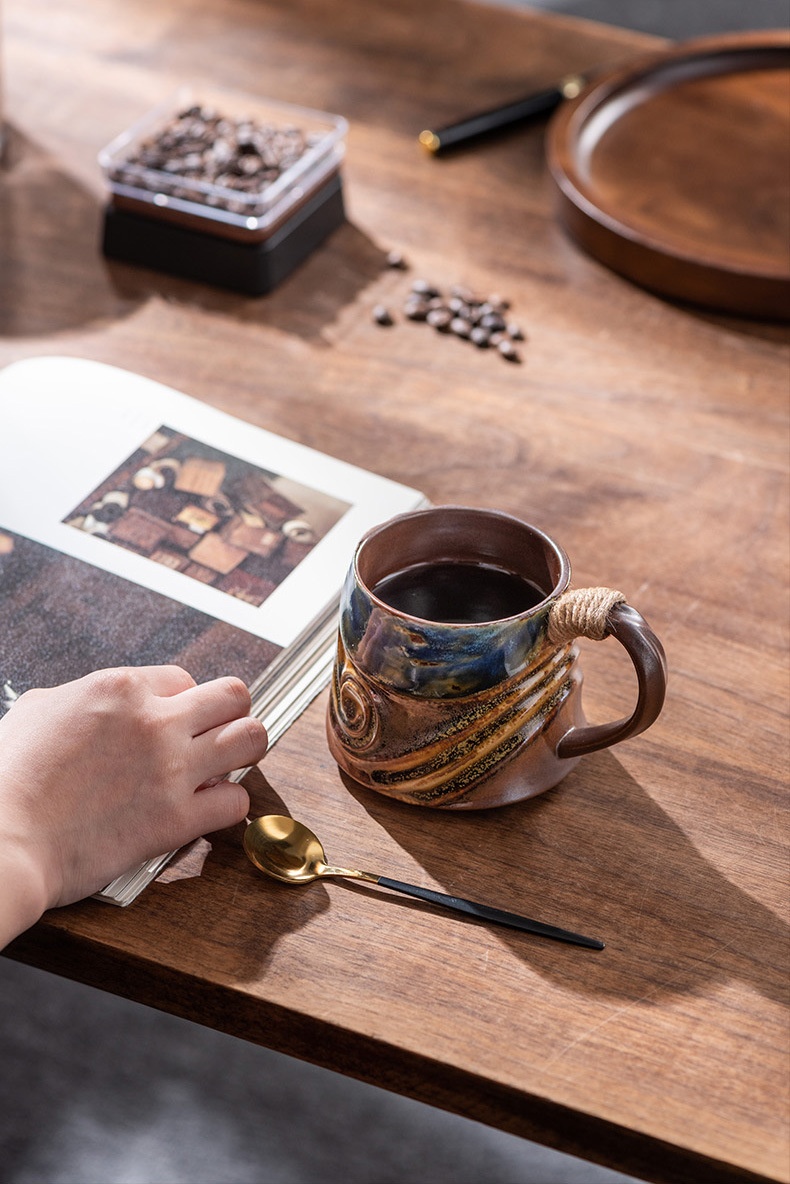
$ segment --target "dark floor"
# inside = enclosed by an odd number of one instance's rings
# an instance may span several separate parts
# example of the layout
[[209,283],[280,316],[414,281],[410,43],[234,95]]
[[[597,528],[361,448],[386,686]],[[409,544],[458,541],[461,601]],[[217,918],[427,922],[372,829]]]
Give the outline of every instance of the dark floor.
[[116,998],[6,961],[0,964],[0,1180],[7,1184],[342,1184],[623,1184],[627,1178],[542,1149],[519,1139]]
[[[0,966],[0,1177],[4,1184],[319,1184],[402,1184],[625,1184],[628,1178],[221,1035],[4,960]],[[547,0],[528,6],[576,15],[678,39],[751,27],[788,27],[790,0],[602,0]]]
[[525,3],[520,0],[493,0],[508,3],[512,6],[539,9],[576,16],[678,40],[710,34],[762,28],[787,28],[790,23],[790,0],[752,0],[749,4],[736,0],[541,0]]

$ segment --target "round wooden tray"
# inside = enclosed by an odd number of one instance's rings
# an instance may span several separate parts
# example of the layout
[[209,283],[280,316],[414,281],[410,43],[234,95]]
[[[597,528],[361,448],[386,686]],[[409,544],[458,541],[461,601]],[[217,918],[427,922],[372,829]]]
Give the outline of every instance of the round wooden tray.
[[547,133],[547,161],[557,194],[559,219],[571,236],[590,254],[620,274],[661,295],[722,311],[766,319],[790,320],[790,32],[770,31],[696,40],[641,59],[600,77],[555,113]]

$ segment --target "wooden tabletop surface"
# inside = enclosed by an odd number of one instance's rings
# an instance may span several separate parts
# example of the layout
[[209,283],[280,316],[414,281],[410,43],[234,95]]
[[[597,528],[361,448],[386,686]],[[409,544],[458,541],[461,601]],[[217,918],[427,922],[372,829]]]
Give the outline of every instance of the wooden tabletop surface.
[[[665,641],[671,677],[662,718],[646,735],[584,760],[558,788],[532,802],[476,816],[417,811],[343,785],[325,745],[323,695],[266,757],[259,809],[295,815],[320,833],[331,859],[506,907],[606,939],[602,954],[485,927],[376,890],[338,881],[297,890],[263,881],[245,860],[237,831],[214,836],[201,872],[154,885],[127,911],[89,901],[49,915],[10,949],[12,956],[655,1181],[788,1180],[787,859],[781,819],[787,771],[787,335],[784,329],[691,311],[643,292],[583,255],[555,224],[539,126],[446,159],[431,159],[415,142],[420,129],[511,99],[576,69],[620,60],[657,42],[603,26],[451,0],[372,5],[356,0],[124,0],[5,0],[3,51],[10,159],[0,182],[0,364],[43,354],[70,354],[128,367],[309,445],[421,489],[434,501],[497,507],[526,518],[555,536],[571,555],[575,584],[620,587]],[[346,115],[350,123],[344,181],[349,221],[271,296],[253,299],[103,260],[97,247],[104,191],[95,156],[100,147],[181,82],[202,80]],[[528,336],[520,366],[401,318],[401,300],[414,277],[506,296]],[[633,692],[629,661],[614,642],[584,646],[587,713],[594,722],[625,713]],[[372,323],[371,309],[384,302],[398,314],[389,329]],[[385,268],[385,252],[396,247],[410,260],[409,273]]]

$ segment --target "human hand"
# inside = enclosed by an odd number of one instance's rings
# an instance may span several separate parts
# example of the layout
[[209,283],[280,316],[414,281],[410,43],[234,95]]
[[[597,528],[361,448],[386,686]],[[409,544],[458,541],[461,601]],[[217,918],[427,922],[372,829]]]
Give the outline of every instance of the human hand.
[[[67,904],[87,896],[139,862],[178,847],[203,834],[240,822],[250,808],[244,787],[219,779],[230,770],[256,764],[266,750],[264,726],[249,716],[250,696],[242,681],[227,677],[197,686],[185,670],[172,666],[102,670],[65,685],[24,693],[0,721],[0,944],[35,921],[46,908]],[[3,897],[8,901],[3,934]]]

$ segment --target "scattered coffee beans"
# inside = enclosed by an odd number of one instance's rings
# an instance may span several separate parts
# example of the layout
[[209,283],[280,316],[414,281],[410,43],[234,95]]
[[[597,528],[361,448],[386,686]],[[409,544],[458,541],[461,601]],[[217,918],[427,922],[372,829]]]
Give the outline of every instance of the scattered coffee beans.
[[[245,119],[228,118],[205,106],[196,105],[180,111],[166,125],[140,144],[112,173],[115,180],[225,209],[231,212],[253,216],[265,213],[265,206],[248,199],[262,192],[298,161],[321,136],[308,135],[293,125],[276,126]],[[194,187],[196,182],[227,192],[204,193]],[[158,176],[147,178],[140,175],[140,169],[154,171]]]
[[[498,295],[482,297],[460,284],[453,285],[445,296],[435,284],[423,279],[416,279],[412,283],[402,307],[403,316],[408,320],[425,322],[438,332],[453,335],[463,340],[468,340],[480,349],[491,348],[507,361],[520,362],[522,357],[514,342],[525,341],[525,334],[516,322],[505,319],[511,303]],[[393,319],[388,309],[380,305],[373,309],[373,321],[383,325],[392,325]],[[408,265],[401,252],[391,251],[387,256],[388,266],[406,270]]]

